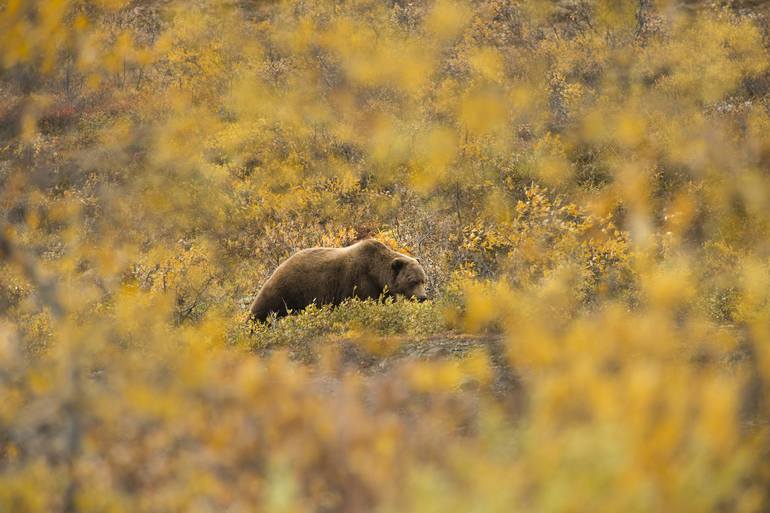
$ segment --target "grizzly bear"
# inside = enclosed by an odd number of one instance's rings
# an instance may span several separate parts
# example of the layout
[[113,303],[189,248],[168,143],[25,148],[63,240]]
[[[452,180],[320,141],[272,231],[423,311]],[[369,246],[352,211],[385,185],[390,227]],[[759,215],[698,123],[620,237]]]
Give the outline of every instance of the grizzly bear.
[[263,321],[273,312],[280,317],[291,311],[297,311],[313,303],[320,305],[328,304],[337,305],[347,298],[378,298],[382,295],[393,297],[400,295],[422,301],[426,299],[426,274],[418,260],[390,249],[382,243],[373,239],[367,239],[343,248],[316,247],[299,251],[279,265],[263,286],[250,307],[250,319]]

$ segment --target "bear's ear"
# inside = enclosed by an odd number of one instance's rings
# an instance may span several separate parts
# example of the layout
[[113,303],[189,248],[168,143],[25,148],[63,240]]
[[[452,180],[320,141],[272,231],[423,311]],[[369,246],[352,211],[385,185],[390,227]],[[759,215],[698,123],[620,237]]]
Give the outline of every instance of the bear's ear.
[[397,258],[392,261],[391,266],[391,267],[397,275],[398,273],[405,265],[407,263],[405,259],[401,258]]

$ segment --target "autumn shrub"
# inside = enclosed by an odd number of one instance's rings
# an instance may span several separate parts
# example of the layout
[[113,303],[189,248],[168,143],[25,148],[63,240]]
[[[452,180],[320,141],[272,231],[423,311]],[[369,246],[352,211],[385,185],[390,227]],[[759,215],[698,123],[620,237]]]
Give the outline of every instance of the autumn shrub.
[[[23,1],[0,2],[0,512],[203,512],[613,511],[766,512],[770,506],[770,172],[770,76],[768,52],[770,10],[761,2],[435,0],[395,1]],[[258,325],[246,323],[248,304],[277,265],[299,249],[319,245],[341,247],[369,235],[421,259],[429,277],[430,302],[349,300],[337,307],[315,307]]]
[[380,336],[400,335],[418,339],[425,336],[446,333],[449,327],[443,313],[443,306],[436,302],[419,302],[402,299],[386,298],[380,301],[370,299],[364,300],[350,299],[335,307],[327,305],[320,307],[312,305],[285,318],[277,319],[273,316],[264,322],[249,323],[238,329],[243,342],[243,331],[249,332],[245,339],[246,344],[255,349],[308,344],[321,337]]
[[525,199],[517,201],[511,218],[489,222],[479,219],[475,225],[465,227],[462,249],[466,252],[467,263],[473,266],[481,277],[504,277],[512,287],[525,288],[534,286],[561,268],[573,267],[577,273],[575,291],[580,301],[587,304],[595,301],[600,293],[603,298],[629,296],[633,289],[633,269],[629,260],[632,256],[628,246],[627,235],[617,228],[609,217],[601,219],[583,212],[574,204],[562,204],[561,198],[552,199],[546,190],[533,186],[525,190]]

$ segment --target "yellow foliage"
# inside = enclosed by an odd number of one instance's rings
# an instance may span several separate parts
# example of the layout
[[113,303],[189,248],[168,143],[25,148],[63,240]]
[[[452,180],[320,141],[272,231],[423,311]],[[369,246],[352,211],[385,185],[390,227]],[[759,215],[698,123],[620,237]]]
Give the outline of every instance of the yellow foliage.
[[457,115],[459,120],[468,131],[475,135],[488,133],[500,130],[506,120],[505,117],[506,111],[500,107],[504,104],[502,96],[497,90],[487,87],[481,87],[468,91],[461,101],[459,106]]
[[[768,510],[770,387],[770,87],[767,46],[770,16],[760,2],[513,1],[413,1],[158,2],[27,0],[0,4],[0,511],[283,511],[287,512],[602,511],[758,512]],[[342,247],[367,236],[421,260],[431,300],[420,303],[387,296],[308,308],[264,323],[244,322],[248,306],[271,272],[292,253],[313,246]]]
[[439,0],[434,3],[426,21],[426,27],[438,37],[441,39],[451,39],[459,35],[464,27],[468,22],[471,12],[469,7],[462,2],[457,2],[450,0]]
[[468,60],[475,71],[482,77],[487,80],[494,82],[501,82],[503,78],[503,62],[501,57],[493,48],[482,48],[478,49],[474,49]]

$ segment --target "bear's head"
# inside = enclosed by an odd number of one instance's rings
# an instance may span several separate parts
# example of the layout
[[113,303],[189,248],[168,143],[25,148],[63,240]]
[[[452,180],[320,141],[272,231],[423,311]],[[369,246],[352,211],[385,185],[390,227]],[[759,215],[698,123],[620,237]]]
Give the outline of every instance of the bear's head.
[[390,292],[395,295],[402,295],[408,298],[413,298],[423,302],[427,297],[425,286],[426,282],[426,274],[421,264],[417,259],[405,256],[399,256],[394,259],[391,264],[391,269],[393,273],[391,283],[388,284]]

